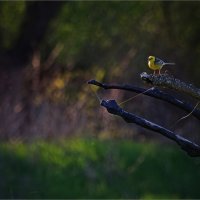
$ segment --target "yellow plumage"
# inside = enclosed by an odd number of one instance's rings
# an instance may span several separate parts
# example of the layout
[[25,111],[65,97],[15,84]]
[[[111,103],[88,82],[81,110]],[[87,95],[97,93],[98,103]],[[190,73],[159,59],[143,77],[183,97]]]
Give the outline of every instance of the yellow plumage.
[[160,72],[163,66],[166,65],[173,65],[176,63],[167,63],[158,58],[157,58],[154,56],[149,56],[148,59],[148,65],[150,69],[154,70],[154,74],[155,74],[155,71],[158,70],[159,70],[159,75],[160,73]]

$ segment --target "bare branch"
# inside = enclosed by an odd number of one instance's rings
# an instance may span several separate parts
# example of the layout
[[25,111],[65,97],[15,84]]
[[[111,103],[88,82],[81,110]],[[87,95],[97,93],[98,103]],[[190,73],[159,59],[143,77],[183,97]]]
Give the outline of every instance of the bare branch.
[[176,90],[180,92],[183,92],[199,100],[200,100],[200,89],[191,84],[186,83],[180,80],[175,78],[171,75],[166,74],[158,75],[148,74],[145,72],[143,72],[140,76],[142,80],[154,86],[159,86],[167,88]]
[[195,108],[192,105],[164,92],[156,88],[152,88],[151,90],[146,91],[146,89],[142,88],[127,84],[120,85],[118,84],[108,84],[99,82],[95,80],[91,80],[87,82],[89,83],[87,84],[92,84],[103,88],[106,89],[117,89],[129,91],[137,93],[142,93],[149,96],[165,101],[178,107],[186,111],[186,112],[190,112],[193,111],[191,114],[200,120],[200,110],[198,109],[192,110]]
[[102,100],[101,105],[106,108],[108,112],[112,114],[117,115],[123,118],[126,122],[131,123],[135,123],[143,127],[156,132],[176,142],[182,149],[188,153],[188,155],[193,156],[191,157],[196,157],[200,156],[200,146],[193,142],[167,129],[152,122],[140,117],[136,115],[123,110],[121,107],[119,107],[115,100]]
[[[197,144],[177,134],[176,134],[172,131],[159,125],[147,120],[132,113],[125,111],[117,104],[115,100],[102,100],[101,105],[106,108],[109,113],[122,117],[126,122],[131,123],[135,123],[143,127],[156,132],[176,142],[182,149],[188,153],[188,155],[195,157],[200,156],[200,146]],[[146,95],[150,96],[166,101],[183,109],[186,111],[192,111],[192,114],[199,119],[200,119],[200,110],[196,109],[194,110],[193,106],[181,100],[174,97],[155,88],[148,90],[130,85],[125,84],[121,85],[117,84],[109,84],[101,83],[95,80],[90,80],[92,81],[88,81],[88,84],[92,84],[101,87],[105,89],[118,89],[136,92],[137,93],[142,93]],[[197,92],[198,94],[198,89],[193,86],[194,85],[189,85],[187,89],[185,86],[186,84],[178,80],[178,79],[171,79],[169,80],[173,82],[173,80],[177,83],[182,90],[177,89],[180,91],[184,91],[189,94],[191,93],[197,98],[198,95],[195,96],[194,93]],[[156,76],[154,75],[148,75],[145,80],[144,75],[142,79],[152,84],[152,79],[158,79],[162,76],[169,76],[167,75]],[[152,76],[151,79],[147,79],[149,78],[148,76]],[[172,88],[175,89],[176,87]]]

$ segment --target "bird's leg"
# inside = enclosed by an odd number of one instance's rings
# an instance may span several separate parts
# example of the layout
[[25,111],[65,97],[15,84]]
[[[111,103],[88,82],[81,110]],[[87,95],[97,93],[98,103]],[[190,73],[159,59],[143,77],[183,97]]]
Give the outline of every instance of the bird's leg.
[[153,75],[157,74],[156,73],[156,70],[155,69]]
[[160,74],[161,69],[159,69],[159,75],[161,75],[161,72]]

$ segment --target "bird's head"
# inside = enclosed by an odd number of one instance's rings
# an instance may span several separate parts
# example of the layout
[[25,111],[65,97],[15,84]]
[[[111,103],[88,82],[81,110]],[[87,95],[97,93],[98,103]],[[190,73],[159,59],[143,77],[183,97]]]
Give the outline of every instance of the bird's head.
[[148,59],[148,61],[155,61],[155,56],[149,56]]

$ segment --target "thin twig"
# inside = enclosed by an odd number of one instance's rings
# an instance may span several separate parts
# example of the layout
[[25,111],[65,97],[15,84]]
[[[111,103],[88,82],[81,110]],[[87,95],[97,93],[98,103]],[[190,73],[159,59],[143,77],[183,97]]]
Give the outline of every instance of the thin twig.
[[184,119],[185,119],[192,115],[192,114],[195,110],[199,104],[200,102],[200,101],[198,101],[193,110],[188,114],[182,117],[175,122],[172,127],[176,127],[174,126],[178,124],[178,123]]
[[139,96],[144,94],[150,90],[151,90],[154,88],[152,87],[148,89],[143,92],[136,95],[132,97],[131,97],[128,99],[118,104],[121,105],[130,101],[134,99]]

